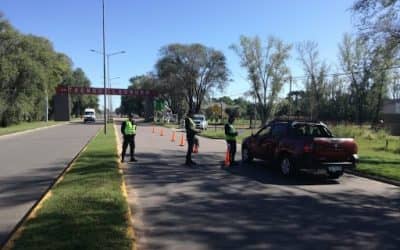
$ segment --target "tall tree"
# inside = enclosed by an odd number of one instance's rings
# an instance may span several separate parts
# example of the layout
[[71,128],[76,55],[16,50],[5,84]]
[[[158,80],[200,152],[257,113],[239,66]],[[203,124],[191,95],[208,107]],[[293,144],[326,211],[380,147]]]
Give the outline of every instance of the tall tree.
[[305,83],[309,101],[309,106],[310,114],[312,119],[319,119],[320,111],[321,104],[324,99],[324,95],[326,90],[327,81],[328,67],[326,63],[319,58],[318,43],[310,41],[307,41],[302,43],[298,44],[297,48],[299,56],[299,60],[303,66],[307,79]]
[[372,39],[377,46],[385,46],[388,48],[398,48],[400,39],[400,18],[399,14],[400,6],[400,1],[396,0],[356,0],[352,7],[353,12],[358,18],[358,27],[363,38]]
[[227,86],[229,72],[226,66],[226,59],[223,53],[200,44],[191,44],[187,45],[179,44],[171,44],[164,47],[160,50],[161,57],[158,62],[163,60],[171,65],[167,67],[174,79],[174,84],[179,83],[184,91],[187,104],[189,109],[199,112],[204,99],[209,92],[217,89],[222,90]]
[[168,57],[163,58],[159,59],[155,66],[156,70],[156,74],[158,79],[157,89],[159,93],[160,98],[164,100],[170,109],[174,114],[178,114],[179,119],[183,117],[185,111],[187,106],[184,98],[182,98],[185,94],[185,90],[186,89],[182,88],[183,83],[177,74],[178,70],[175,61]]
[[[46,96],[50,101],[50,105],[52,105],[51,99],[55,92],[55,87],[62,82],[68,75],[72,74],[72,63],[67,56],[55,51],[50,41],[42,37],[22,34],[13,28],[11,24],[6,21],[0,13],[0,107],[0,125],[5,126],[22,121],[44,120],[46,116]],[[49,111],[52,111],[52,106]]]
[[[71,106],[72,104],[71,113],[76,117],[82,116],[85,108],[93,108],[97,110],[98,110],[98,98],[97,96],[87,95],[72,95],[71,98]],[[89,87],[91,84],[90,80],[87,77],[84,72],[81,68],[78,68],[74,70],[70,76],[67,76],[63,83],[66,85],[84,87]]]
[[399,100],[400,98],[400,73],[398,70],[394,70],[392,73],[392,76],[389,82],[389,89],[390,95],[389,97],[395,100]]
[[370,103],[373,110],[372,115],[372,122],[377,123],[380,119],[381,111],[383,106],[384,100],[387,96],[388,90],[388,84],[390,80],[391,70],[395,62],[393,55],[389,49],[385,46],[379,46],[373,51],[374,55],[373,61],[374,69],[372,77],[372,82],[373,82],[370,94]]
[[339,60],[342,70],[347,73],[346,77],[350,83],[350,94],[352,97],[352,103],[356,108],[354,115],[357,119],[358,123],[361,124],[368,118],[367,116],[369,112],[368,97],[372,85],[371,80],[373,72],[373,56],[368,47],[368,43],[364,40],[359,38],[352,38],[349,34],[345,34],[343,38],[342,42],[339,46]]
[[231,48],[239,55],[241,62],[241,66],[247,70],[248,76],[251,86],[251,90],[256,97],[258,105],[258,109],[262,122],[266,122],[273,112],[279,94],[283,85],[288,79],[290,72],[286,64],[292,47],[290,44],[286,44],[282,41],[274,37],[270,37],[264,47],[259,37],[251,37],[241,36],[240,41],[238,45],[232,45]]
[[[120,113],[125,114],[134,113],[140,115],[144,115],[144,104],[145,98],[143,97],[122,96],[121,99]],[[156,90],[156,86],[157,82],[156,78],[152,75],[150,74],[146,74],[148,75],[133,76],[135,77],[130,78],[130,85],[127,89],[137,89],[152,90]]]

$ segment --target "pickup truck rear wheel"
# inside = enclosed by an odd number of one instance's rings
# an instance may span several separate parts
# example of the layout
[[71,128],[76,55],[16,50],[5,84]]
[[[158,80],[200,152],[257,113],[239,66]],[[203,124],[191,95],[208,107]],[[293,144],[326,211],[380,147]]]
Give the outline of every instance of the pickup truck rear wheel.
[[281,173],[285,176],[289,176],[293,175],[295,171],[294,168],[293,164],[291,160],[288,156],[283,156],[280,162],[280,169]]
[[242,155],[242,161],[246,163],[248,163],[252,161],[253,159],[253,157],[249,151],[247,147],[242,147],[241,153]]

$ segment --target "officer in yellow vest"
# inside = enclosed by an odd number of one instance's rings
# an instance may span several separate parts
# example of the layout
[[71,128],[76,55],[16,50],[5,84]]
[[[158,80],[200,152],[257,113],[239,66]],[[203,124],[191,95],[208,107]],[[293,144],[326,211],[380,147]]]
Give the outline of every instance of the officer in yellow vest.
[[232,115],[228,117],[228,122],[229,123],[225,124],[225,135],[229,150],[230,160],[230,165],[231,165],[235,164],[235,160],[234,162],[236,151],[236,144],[237,146],[236,138],[238,134],[238,133],[234,127],[233,124],[235,119],[233,115]]
[[134,156],[135,146],[136,125],[132,114],[128,114],[128,120],[124,121],[122,124],[121,128],[121,132],[123,135],[123,140],[122,155],[121,162],[124,162],[125,155],[128,144],[130,147],[130,161],[137,161]]
[[195,140],[195,135],[199,133],[200,131],[195,128],[195,124],[193,120],[192,121],[192,117],[194,113],[192,110],[189,110],[188,113],[185,118],[185,127],[187,140],[188,146],[186,157],[186,161],[185,164],[189,166],[196,165],[196,164],[192,159],[191,157],[194,144],[196,139]]

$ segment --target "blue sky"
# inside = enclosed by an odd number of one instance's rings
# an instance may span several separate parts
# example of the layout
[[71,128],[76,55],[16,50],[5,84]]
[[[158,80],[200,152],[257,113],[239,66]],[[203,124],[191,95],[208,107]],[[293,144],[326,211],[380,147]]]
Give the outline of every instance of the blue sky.
[[[106,14],[107,52],[111,53],[116,51],[125,50],[127,54],[117,55],[110,58],[110,77],[121,77],[113,81],[113,88],[127,88],[129,78],[136,75],[144,74],[153,70],[161,47],[171,43],[199,43],[223,51],[226,56],[233,81],[223,93],[216,93],[215,96],[228,95],[234,98],[240,96],[249,89],[245,70],[240,68],[238,56],[228,47],[233,43],[238,43],[240,35],[259,36],[264,40],[271,34],[287,42],[295,44],[302,41],[311,40],[318,42],[321,58],[326,60],[334,71],[337,58],[337,46],[345,32],[351,33],[355,31],[350,10],[352,0],[336,0],[332,1],[320,0],[112,0],[106,0]],[[102,56],[89,51],[91,49],[101,50],[101,0],[0,0],[0,10],[11,23],[20,31],[46,37],[53,42],[55,49],[68,55],[74,61],[74,67],[82,67],[94,86],[102,86]],[[295,48],[289,63],[294,76],[303,75]],[[119,97],[114,97],[114,107],[119,105]],[[301,88],[300,82],[294,88]]]

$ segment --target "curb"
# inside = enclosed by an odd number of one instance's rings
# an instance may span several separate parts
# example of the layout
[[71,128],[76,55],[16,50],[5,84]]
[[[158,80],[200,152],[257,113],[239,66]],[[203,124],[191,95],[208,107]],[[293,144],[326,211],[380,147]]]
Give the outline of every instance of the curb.
[[118,129],[116,124],[114,122],[113,126],[116,139],[117,159],[118,170],[121,175],[121,190],[126,201],[128,210],[126,217],[128,225],[127,233],[129,238],[132,239],[132,244],[131,248],[132,250],[136,250],[136,235],[134,229],[133,218],[132,213],[128,200],[128,193],[124,176],[122,163],[120,161],[120,153],[122,150],[121,145],[121,141],[118,133]]
[[348,174],[349,174],[361,177],[370,179],[388,184],[398,186],[400,187],[400,181],[393,180],[383,177],[375,175],[364,173],[354,170],[345,170],[344,172]]
[[15,136],[20,135],[37,131],[46,129],[63,125],[70,123],[71,122],[63,122],[63,123],[51,125],[49,126],[45,126],[37,128],[30,129],[16,132],[13,132],[8,134],[0,135],[0,139]]
[[[51,190],[63,179],[65,174],[68,172],[75,162],[86,149],[88,145],[99,133],[101,129],[100,129],[91,137],[89,139],[79,152],[72,159],[57,177],[53,180],[49,186],[39,198],[32,206],[16,225],[9,234],[4,241],[0,243],[0,250],[11,250],[13,247],[14,241],[18,239],[23,231],[24,225],[29,219],[33,217],[37,211],[42,205],[45,200],[51,195]],[[54,126],[62,125],[58,124]]]

